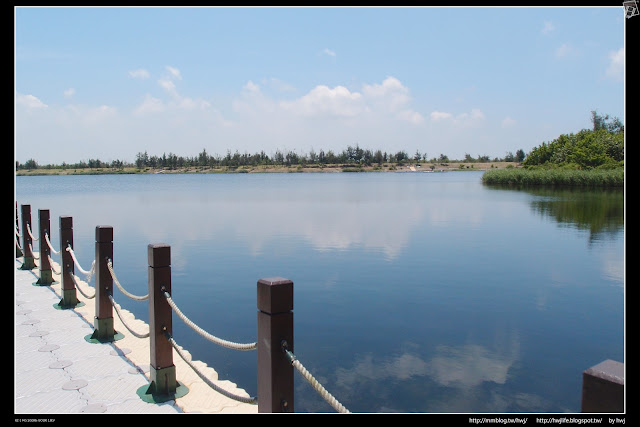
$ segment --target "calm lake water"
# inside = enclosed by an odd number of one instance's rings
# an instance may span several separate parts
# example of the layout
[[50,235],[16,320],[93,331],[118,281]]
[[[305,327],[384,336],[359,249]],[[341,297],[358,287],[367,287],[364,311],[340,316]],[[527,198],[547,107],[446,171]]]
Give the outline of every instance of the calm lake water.
[[[280,276],[294,281],[294,314],[295,354],[305,367],[351,412],[580,412],[582,371],[608,358],[624,362],[625,297],[624,280],[624,197],[622,191],[536,190],[495,189],[481,185],[481,172],[442,173],[133,175],[16,177],[16,202],[31,205],[33,222],[37,225],[38,209],[50,209],[53,247],[59,246],[59,216],[73,216],[75,252],[82,268],[88,269],[94,256],[96,225],[114,226],[114,269],[121,284],[134,295],[147,294],[147,244],[171,244],[173,300],[189,318],[205,330],[221,338],[242,343],[256,341],[256,281],[261,278]],[[239,352],[214,346],[174,316],[174,337],[177,343],[253,396],[257,393],[255,352]],[[296,372],[295,412],[335,412]],[[148,302],[133,301],[115,289],[114,299],[137,317],[148,322]]]

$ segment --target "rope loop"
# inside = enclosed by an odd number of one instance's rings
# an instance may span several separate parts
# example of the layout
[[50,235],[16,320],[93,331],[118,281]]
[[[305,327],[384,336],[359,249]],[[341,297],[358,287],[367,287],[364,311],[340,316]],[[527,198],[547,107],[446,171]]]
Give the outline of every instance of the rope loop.
[[121,314],[118,306],[115,302],[112,295],[108,295],[108,297],[110,301],[118,316],[123,324],[131,334],[138,338],[148,338],[150,335],[150,331],[146,333],[141,334],[136,332],[130,328],[130,326],[126,323]]
[[70,244],[69,244],[66,249],[67,252],[69,252],[73,260],[76,267],[77,267],[79,271],[87,276],[87,282],[91,282],[90,281],[95,270],[95,260],[92,261],[91,269],[88,271],[84,270],[80,265]]
[[93,295],[89,295],[83,291],[81,287],[78,286],[78,283],[75,276],[71,270],[69,268],[68,272],[71,279],[75,287],[85,298],[89,299],[93,299],[97,295],[95,289]]
[[47,254],[48,259],[51,271],[55,274],[58,275],[60,275],[60,272],[55,270],[53,266],[54,264],[54,262],[51,257]]
[[28,222],[27,225],[27,231],[32,241],[38,241],[38,238],[34,237],[32,233],[30,224]]
[[114,282],[119,289],[128,297],[134,300],[141,301],[147,300],[149,298],[149,294],[142,296],[137,296],[132,294],[128,292],[122,287],[117,278],[114,271],[113,272],[113,267],[112,260],[108,258],[107,265],[108,269],[112,277]]
[[39,260],[40,258],[40,257],[35,255],[31,242],[30,244],[29,242],[28,246],[33,258],[36,260]]
[[286,342],[282,342],[282,346],[283,350],[288,360],[309,383],[327,403],[329,403],[338,413],[351,413],[346,408],[319,383],[299,361],[293,353],[287,349]]
[[44,237],[47,244],[51,252],[56,255],[60,254],[60,251],[56,251],[53,247],[50,241],[49,237],[47,233],[45,233]]
[[15,240],[16,245],[20,250],[21,252],[22,250],[22,248],[19,242],[19,238],[18,237],[20,236],[16,235]]
[[169,333],[165,331],[165,335],[172,346],[178,354],[194,371],[203,381],[213,389],[219,393],[231,399],[245,403],[253,404],[257,404],[257,397],[248,397],[239,396],[227,391],[220,387],[215,384],[210,380],[200,371],[197,368],[183,353],[173,338]]
[[221,339],[210,334],[198,326],[185,316],[175,304],[168,292],[165,291],[164,294],[170,306],[183,321],[195,331],[208,340],[218,345],[234,350],[245,351],[255,350],[257,347],[257,343],[240,344]]

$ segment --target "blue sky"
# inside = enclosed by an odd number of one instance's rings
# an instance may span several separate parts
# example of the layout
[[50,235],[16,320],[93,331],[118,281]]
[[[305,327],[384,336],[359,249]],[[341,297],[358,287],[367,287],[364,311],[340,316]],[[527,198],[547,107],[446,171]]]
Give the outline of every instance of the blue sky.
[[138,152],[195,156],[204,149],[211,154],[294,150],[299,153],[323,150],[340,152],[349,145],[390,152],[426,153],[429,158],[444,154],[452,158],[483,155],[499,157],[522,148],[525,152],[560,135],[590,127],[591,109],[624,120],[624,9],[620,7],[325,7],[206,7],[110,7],[16,7],[15,12],[15,157],[20,163],[32,158],[40,164],[85,161],[89,159],[134,161]]

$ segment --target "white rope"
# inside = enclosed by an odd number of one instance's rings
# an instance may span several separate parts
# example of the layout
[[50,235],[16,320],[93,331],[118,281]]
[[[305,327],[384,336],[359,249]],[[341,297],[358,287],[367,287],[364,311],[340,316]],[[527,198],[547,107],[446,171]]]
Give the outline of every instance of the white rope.
[[38,241],[38,238],[34,237],[32,233],[30,224],[28,222],[27,224],[27,231],[30,237],[33,241]]
[[183,321],[195,331],[205,338],[214,343],[227,348],[242,351],[246,351],[255,350],[257,347],[257,343],[241,344],[236,343],[221,339],[214,336],[205,331],[195,324],[183,314],[175,304],[168,292],[163,292],[170,306]]
[[94,289],[94,293],[93,295],[89,295],[82,290],[78,285],[78,283],[76,280],[75,275],[71,274],[71,271],[69,271],[71,279],[74,284],[75,288],[86,298],[88,299],[92,299],[95,298],[96,294],[96,292]]
[[83,270],[79,263],[77,259],[73,250],[69,244],[66,249],[70,254],[78,270],[87,276],[87,282],[89,282],[95,270],[95,260],[93,260],[90,271]]
[[341,404],[312,376],[289,350],[284,350],[291,363],[298,371],[310,384],[320,395],[323,399],[333,407],[337,412],[344,413],[351,413]]
[[148,294],[144,296],[138,296],[131,294],[124,289],[121,285],[116,277],[115,273],[113,270],[112,260],[108,260],[107,265],[109,272],[110,272],[113,279],[118,288],[128,297],[134,300],[143,301],[148,299],[149,295]]
[[239,401],[244,403],[257,404],[257,397],[245,397],[236,395],[229,392],[218,386],[211,381],[191,363],[191,361],[187,359],[178,346],[173,338],[167,334],[167,338],[180,357],[185,361],[204,382],[216,391],[231,399]]
[[19,242],[18,236],[16,234],[15,241],[15,242],[18,248],[22,251],[22,248]]
[[56,251],[53,247],[49,239],[48,234],[45,233],[44,237],[47,244],[48,245],[51,252],[56,255],[60,254],[60,251]]
[[148,338],[150,335],[150,331],[144,334],[140,334],[131,329],[126,323],[121,314],[118,306],[113,299],[112,295],[108,295],[109,299],[117,314],[123,324],[135,337],[140,338]]
[[35,256],[31,242],[30,244],[29,242],[28,246],[33,258],[36,260],[39,260],[40,259],[39,256]]
[[59,272],[55,270],[53,266],[54,262],[51,257],[47,254],[48,259],[51,271],[55,274],[57,275],[61,275],[60,274]]

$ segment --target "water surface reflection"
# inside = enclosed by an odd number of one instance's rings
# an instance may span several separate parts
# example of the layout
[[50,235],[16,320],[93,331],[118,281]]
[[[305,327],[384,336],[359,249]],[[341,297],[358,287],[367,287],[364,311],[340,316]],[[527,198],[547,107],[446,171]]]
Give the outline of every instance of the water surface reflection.
[[[50,209],[53,224],[61,214],[74,216],[74,250],[85,269],[94,255],[95,225],[114,226],[114,266],[120,282],[134,295],[147,293],[146,244],[163,242],[172,246],[172,283],[176,302],[188,317],[204,329],[231,341],[248,342],[255,339],[255,283],[260,277],[281,276],[294,280],[295,353],[312,374],[350,410],[366,412],[552,412],[579,411],[581,371],[605,359],[624,360],[624,201],[621,193],[498,190],[481,185],[481,172],[433,174],[306,174],[168,175],[16,178],[17,204],[31,204],[35,219],[38,209]],[[177,321],[173,323],[176,340],[196,358],[216,368],[220,377],[237,383],[252,395],[256,393],[255,355],[215,348]],[[331,408],[300,377],[296,381],[296,410],[304,412],[331,412]],[[117,294],[115,300],[142,320],[147,320],[147,307]]]

